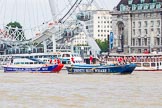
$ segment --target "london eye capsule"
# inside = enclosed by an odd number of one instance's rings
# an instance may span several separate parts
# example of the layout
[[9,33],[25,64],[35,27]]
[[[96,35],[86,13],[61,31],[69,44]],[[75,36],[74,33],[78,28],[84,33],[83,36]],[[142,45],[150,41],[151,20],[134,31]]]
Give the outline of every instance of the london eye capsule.
[[77,19],[81,21],[86,21],[90,20],[90,13],[88,12],[82,12],[77,14]]
[[65,29],[63,34],[65,38],[66,37],[73,37],[74,35],[74,34],[73,30],[67,29]]

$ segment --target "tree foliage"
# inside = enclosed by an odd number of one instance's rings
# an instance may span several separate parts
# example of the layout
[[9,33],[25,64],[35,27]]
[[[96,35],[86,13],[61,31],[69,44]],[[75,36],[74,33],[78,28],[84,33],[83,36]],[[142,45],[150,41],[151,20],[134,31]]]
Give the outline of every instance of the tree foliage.
[[100,47],[102,53],[103,52],[107,52],[108,46],[108,40],[104,39],[106,40],[102,41],[99,39],[97,39],[95,40],[99,47]]
[[20,23],[15,21],[16,22],[11,22],[7,24],[8,28],[10,26],[13,28],[17,28],[15,27],[19,28],[23,28],[22,27]]
[[17,40],[22,41],[26,40],[24,33],[24,32],[20,23],[15,21],[16,22],[11,22],[6,25],[6,29],[10,30],[9,31],[9,35],[13,37],[12,38],[16,39]]

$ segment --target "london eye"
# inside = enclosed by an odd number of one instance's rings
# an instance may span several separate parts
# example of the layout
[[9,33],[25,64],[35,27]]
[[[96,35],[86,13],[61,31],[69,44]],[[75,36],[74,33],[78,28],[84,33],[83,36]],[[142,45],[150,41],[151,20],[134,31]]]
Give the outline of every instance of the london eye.
[[9,54],[34,52],[45,52],[56,51],[56,48],[60,46],[59,45],[63,44],[64,45],[72,40],[75,36],[77,34],[81,31],[82,31],[84,24],[80,23],[85,21],[90,20],[91,17],[90,12],[86,11],[93,5],[97,6],[95,7],[99,7],[97,2],[93,0],[63,0],[59,1],[55,0],[14,0],[1,0],[0,3],[1,7],[0,14],[1,12],[0,20],[1,18],[0,25],[0,53],[3,54]]

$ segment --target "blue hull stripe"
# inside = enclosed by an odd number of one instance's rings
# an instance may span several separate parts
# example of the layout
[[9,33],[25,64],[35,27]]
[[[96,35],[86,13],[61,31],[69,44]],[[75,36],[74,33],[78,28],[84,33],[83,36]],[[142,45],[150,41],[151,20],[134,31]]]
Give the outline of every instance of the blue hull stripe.
[[59,65],[53,65],[51,66],[47,66],[39,67],[29,68],[17,67],[19,68],[15,67],[6,67],[8,66],[4,67],[4,72],[52,72],[52,70],[53,70]]

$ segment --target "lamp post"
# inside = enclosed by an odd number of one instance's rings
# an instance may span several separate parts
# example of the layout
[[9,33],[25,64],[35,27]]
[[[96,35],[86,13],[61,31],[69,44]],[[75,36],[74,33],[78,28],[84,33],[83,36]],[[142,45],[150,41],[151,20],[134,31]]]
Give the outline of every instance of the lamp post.
[[130,53],[130,46],[128,44],[128,53]]

